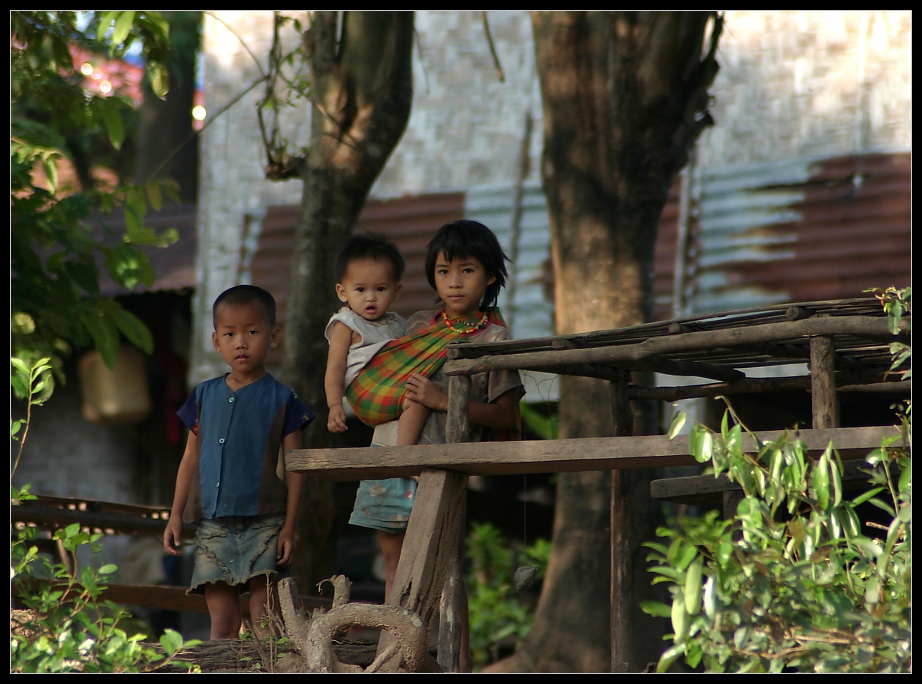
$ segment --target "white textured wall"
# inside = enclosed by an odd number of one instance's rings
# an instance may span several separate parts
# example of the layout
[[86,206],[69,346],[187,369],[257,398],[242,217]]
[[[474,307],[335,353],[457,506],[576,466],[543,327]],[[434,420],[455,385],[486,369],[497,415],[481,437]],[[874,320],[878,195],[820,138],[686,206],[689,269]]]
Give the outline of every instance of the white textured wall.
[[[802,157],[911,149],[911,10],[822,11],[728,11],[718,57],[722,66],[712,89],[715,127],[704,134],[699,144],[698,163],[702,166],[728,166]],[[417,11],[418,44],[414,56],[414,103],[408,129],[371,193],[378,198],[467,189],[474,185],[509,184],[515,180],[526,111],[536,117],[529,145],[532,162],[529,179],[537,181],[541,146],[540,101],[535,76],[530,19],[525,11],[491,11],[487,14],[504,78],[501,82],[485,36],[480,11]],[[301,184],[266,182],[255,105],[263,90],[256,88],[214,120],[202,136],[198,281],[195,303],[196,332],[190,381],[197,382],[224,370],[210,346],[210,303],[224,288],[241,281],[240,267],[245,213],[258,214],[266,205],[299,203]],[[258,78],[258,69],[240,38],[263,64],[271,36],[271,11],[220,11],[205,18],[205,100],[210,119]],[[306,116],[293,111],[289,139],[305,141]]]

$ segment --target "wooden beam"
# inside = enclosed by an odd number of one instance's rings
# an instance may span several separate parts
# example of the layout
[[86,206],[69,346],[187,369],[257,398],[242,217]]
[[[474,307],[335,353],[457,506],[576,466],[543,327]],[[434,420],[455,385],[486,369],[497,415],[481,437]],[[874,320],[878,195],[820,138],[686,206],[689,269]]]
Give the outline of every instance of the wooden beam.
[[838,427],[838,403],[836,394],[835,373],[835,350],[834,341],[828,336],[817,336],[810,339],[810,352],[812,408],[812,426],[817,429]]
[[663,355],[719,348],[740,348],[750,344],[791,341],[817,335],[847,335],[885,342],[894,339],[884,317],[848,316],[830,316],[728,329],[692,332],[672,337],[652,337],[638,343],[581,349],[546,350],[486,356],[474,359],[447,360],[442,368],[446,375],[474,373],[505,369],[513,369],[554,372],[561,364],[604,363],[615,365],[623,365]]
[[[286,453],[286,462],[289,470],[320,479],[348,481],[417,475],[425,468],[435,468],[470,475],[499,475],[607,470],[625,468],[654,468],[696,465],[684,437],[673,439],[658,435],[647,436],[537,440],[478,443],[475,448],[468,444],[421,445],[401,447],[359,447],[292,450]],[[791,430],[812,451],[823,451],[831,440],[844,459],[857,458],[880,446],[881,438],[900,435],[895,426]],[[787,432],[782,430],[755,433],[762,442],[775,440]],[[754,440],[744,438],[744,449],[756,451]]]
[[[106,584],[100,598],[123,605],[150,607],[168,611],[203,613],[209,613],[203,594],[185,594],[188,587],[171,585],[146,585]],[[329,610],[332,604],[331,599],[319,597],[310,597],[300,596],[301,607],[309,613],[318,608]],[[25,584],[27,591],[34,594],[51,583],[47,580],[38,579]],[[245,595],[240,597],[240,608],[243,615],[249,616],[249,596]]]

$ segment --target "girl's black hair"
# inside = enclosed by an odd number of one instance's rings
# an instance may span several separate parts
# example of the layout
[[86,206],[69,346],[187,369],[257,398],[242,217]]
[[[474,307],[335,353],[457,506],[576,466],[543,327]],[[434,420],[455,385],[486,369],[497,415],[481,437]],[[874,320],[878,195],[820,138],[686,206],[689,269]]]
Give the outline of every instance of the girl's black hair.
[[459,220],[442,226],[428,244],[428,248],[425,267],[427,279],[432,288],[436,290],[435,277],[435,264],[442,252],[449,261],[460,258],[471,257],[476,258],[490,275],[495,277],[495,281],[487,287],[481,302],[481,311],[496,306],[500,290],[505,286],[508,275],[505,262],[510,260],[503,250],[494,233],[483,224],[473,220]]

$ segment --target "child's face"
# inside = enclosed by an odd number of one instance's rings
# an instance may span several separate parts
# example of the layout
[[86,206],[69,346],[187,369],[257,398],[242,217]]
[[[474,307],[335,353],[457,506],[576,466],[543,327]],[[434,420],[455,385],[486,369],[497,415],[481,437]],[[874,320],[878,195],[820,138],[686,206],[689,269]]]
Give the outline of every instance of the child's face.
[[402,285],[394,279],[392,263],[385,259],[379,260],[367,258],[353,261],[348,265],[342,281],[336,285],[336,291],[340,301],[347,304],[349,308],[367,320],[374,321],[383,317],[399,297]]
[[247,304],[221,304],[216,312],[216,329],[212,336],[215,349],[220,352],[224,361],[235,372],[245,374],[264,371],[265,361],[269,349],[276,346],[281,329],[270,327],[262,303],[256,302]]
[[463,257],[449,261],[444,253],[441,253],[435,263],[434,278],[438,295],[445,303],[446,314],[451,318],[466,315],[478,310],[487,287],[496,281],[495,277],[487,272],[479,260],[473,257]]

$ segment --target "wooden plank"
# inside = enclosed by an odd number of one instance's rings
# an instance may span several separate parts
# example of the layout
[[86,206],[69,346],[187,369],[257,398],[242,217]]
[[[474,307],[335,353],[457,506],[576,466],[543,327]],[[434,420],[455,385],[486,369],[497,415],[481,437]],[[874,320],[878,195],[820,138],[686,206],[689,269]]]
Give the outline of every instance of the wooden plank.
[[[630,511],[631,471],[616,469],[610,473],[610,597],[610,671],[616,673],[629,672],[632,637],[631,621],[634,600],[631,579],[632,549],[632,536]],[[623,373],[621,380],[610,383],[612,423],[612,432],[615,437],[624,438],[633,436],[634,420],[628,389],[631,378],[629,374]]]
[[836,393],[835,372],[835,348],[834,341],[828,336],[817,336],[810,339],[810,361],[812,381],[811,385],[812,403],[812,427],[817,428],[830,428],[838,426],[838,405]]
[[[188,587],[171,585],[143,585],[107,584],[100,598],[128,606],[138,606],[158,608],[166,611],[207,613],[208,611],[204,596],[199,594],[186,595]],[[300,600],[303,608],[309,612],[316,608],[330,609],[332,603],[331,599],[301,596]],[[244,615],[249,615],[249,602],[248,595],[240,596],[240,607]],[[41,584],[47,582],[43,580],[36,580],[29,584],[29,592],[38,591]]]
[[[468,444],[420,445],[401,447],[362,447],[289,450],[285,456],[288,469],[316,478],[345,481],[416,475],[426,468],[435,468],[470,475],[500,475],[604,470],[627,468],[652,468],[697,465],[688,450],[687,439],[658,436],[644,436],[478,443],[474,449]],[[859,458],[880,445],[881,438],[900,435],[895,426],[874,426],[857,428],[807,429],[789,432],[805,443],[808,450],[821,452],[832,441],[844,459]],[[755,434],[763,442],[778,439],[788,431],[766,431]],[[752,439],[744,439],[744,449],[755,452],[756,446]]]
[[717,349],[740,349],[752,344],[805,340],[814,335],[848,335],[885,345],[895,337],[889,332],[886,319],[879,317],[872,318],[859,316],[830,316],[744,327],[733,329],[691,332],[671,337],[652,337],[636,343],[591,348],[536,351],[514,354],[485,356],[480,358],[451,360],[445,362],[443,372],[448,375],[472,373],[506,369],[513,369],[554,372],[562,364],[600,363],[613,365],[634,363],[643,360],[683,353],[704,352],[713,358]]
[[[461,547],[461,533],[464,515],[464,500],[468,480],[465,476],[441,470],[427,470],[422,472],[402,548],[389,602],[416,611],[427,626],[431,627],[439,606],[450,564]],[[379,639],[378,654],[382,655],[393,638],[383,633]],[[399,665],[400,658],[389,658],[380,671],[391,671]]]
[[[167,523],[166,519],[143,517],[127,513],[103,512],[67,508],[58,506],[42,505],[41,501],[24,501],[19,505],[11,507],[11,521],[31,524],[47,529],[61,528],[77,522],[82,528],[109,534],[149,534],[162,535]],[[195,526],[184,524],[183,529],[185,535],[194,536]]]

